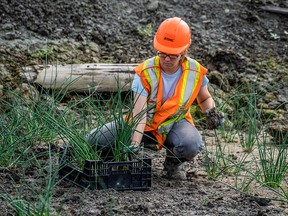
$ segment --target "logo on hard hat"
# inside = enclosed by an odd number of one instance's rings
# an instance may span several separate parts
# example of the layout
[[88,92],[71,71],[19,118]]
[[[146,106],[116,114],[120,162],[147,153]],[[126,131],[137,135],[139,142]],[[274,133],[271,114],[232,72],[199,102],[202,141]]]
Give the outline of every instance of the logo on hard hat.
[[164,40],[167,40],[173,42],[175,40],[167,37],[164,37]]

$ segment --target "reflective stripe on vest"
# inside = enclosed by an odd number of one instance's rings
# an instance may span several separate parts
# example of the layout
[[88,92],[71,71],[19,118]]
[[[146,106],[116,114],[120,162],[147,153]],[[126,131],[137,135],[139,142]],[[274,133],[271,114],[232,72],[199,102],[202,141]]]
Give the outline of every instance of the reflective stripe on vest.
[[184,75],[184,81],[183,86],[185,86],[185,88],[182,88],[182,91],[181,96],[179,102],[179,106],[182,106],[189,101],[189,99],[194,91],[198,83],[200,75],[202,74],[198,73],[192,73],[190,72],[191,70],[195,72],[201,71],[200,70],[200,65],[197,61],[190,59],[190,60],[185,62],[184,65],[184,69],[182,64],[182,68]]
[[156,97],[160,75],[160,70],[159,61],[157,61],[157,58],[153,58],[146,60],[143,65],[143,68],[145,68],[145,70],[143,70],[145,76],[149,84],[151,89],[150,92],[150,97],[149,95],[150,100],[157,102],[156,101]]

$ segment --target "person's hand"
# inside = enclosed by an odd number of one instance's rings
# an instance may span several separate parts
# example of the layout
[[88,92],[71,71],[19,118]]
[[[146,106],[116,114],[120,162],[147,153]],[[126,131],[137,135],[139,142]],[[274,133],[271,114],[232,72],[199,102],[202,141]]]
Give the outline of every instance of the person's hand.
[[215,129],[220,128],[223,124],[225,120],[224,117],[224,113],[222,112],[217,111],[215,107],[211,109],[206,111],[206,129]]
[[129,151],[133,154],[138,154],[140,151],[140,143],[136,142],[137,141],[132,141],[130,144],[129,148],[128,146]]

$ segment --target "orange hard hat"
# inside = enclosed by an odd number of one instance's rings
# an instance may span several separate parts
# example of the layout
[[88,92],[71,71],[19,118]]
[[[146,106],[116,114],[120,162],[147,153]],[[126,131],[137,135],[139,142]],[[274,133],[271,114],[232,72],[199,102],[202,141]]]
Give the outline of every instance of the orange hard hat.
[[162,52],[169,54],[179,54],[184,51],[190,46],[191,42],[191,32],[189,27],[187,23],[180,18],[176,17],[172,17],[174,18],[169,18],[163,21],[160,25],[158,29],[154,38],[154,48],[159,51]]

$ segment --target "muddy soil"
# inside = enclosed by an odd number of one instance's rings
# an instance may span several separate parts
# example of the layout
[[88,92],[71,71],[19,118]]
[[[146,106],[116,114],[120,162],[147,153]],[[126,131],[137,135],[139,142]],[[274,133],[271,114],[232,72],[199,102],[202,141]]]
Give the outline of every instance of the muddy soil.
[[[192,163],[186,164],[187,176],[187,181],[168,180],[163,175],[164,152],[161,154],[146,150],[148,154],[153,157],[152,164],[152,186],[147,190],[132,190],[116,191],[112,189],[104,190],[95,190],[81,188],[69,182],[56,178],[56,186],[51,188],[53,194],[49,210],[50,215],[125,215],[129,216],[142,214],[149,215],[208,215],[214,216],[219,215],[235,216],[241,215],[246,216],[263,215],[268,216],[273,215],[282,216],[287,215],[287,206],[274,201],[257,198],[259,194],[256,189],[254,194],[248,195],[237,192],[221,182],[209,180],[203,169],[201,155]],[[34,152],[37,158],[37,164],[26,166],[25,161],[22,168],[11,169],[5,172],[0,172],[1,190],[5,197],[13,197],[14,203],[24,200],[26,204],[30,202],[30,206],[40,211],[41,203],[39,199],[43,199],[44,203],[49,201],[39,195],[48,193],[49,184],[47,176],[55,172],[50,173],[48,161],[47,146],[43,145],[42,147],[35,147]],[[6,202],[0,199],[1,209],[0,215],[18,215],[9,206]],[[39,171],[39,163],[45,168]],[[25,172],[25,179],[22,179]],[[45,156],[42,154],[46,152]]]
[[[220,71],[224,75],[228,85],[223,86],[222,90],[227,92],[245,76],[251,83],[257,75],[264,81],[277,82],[282,91],[274,93],[287,98],[287,65],[288,19],[287,15],[263,11],[260,7],[264,5],[269,5],[288,8],[287,0],[270,1],[262,0],[231,0],[227,1],[215,0],[191,1],[169,0],[165,1],[139,0],[129,1],[107,0],[57,0],[49,1],[33,0],[1,0],[0,7],[0,63],[5,66],[0,75],[1,85],[5,87],[15,85],[20,79],[20,68],[24,65],[44,63],[47,59],[42,55],[49,53],[48,61],[53,62],[57,59],[60,63],[87,63],[96,62],[137,63],[155,54],[152,46],[153,36],[159,24],[166,18],[176,16],[182,17],[191,27],[193,34],[193,42],[188,54],[212,70]],[[51,203],[51,215],[58,213],[62,215],[209,215],[287,215],[287,208],[270,201],[265,201],[242,195],[219,182],[209,180],[202,170],[200,156],[197,163],[188,165],[188,181],[171,181],[162,177],[163,157],[154,157],[153,162],[153,169],[152,188],[147,191],[100,191],[84,190],[65,182],[59,182],[56,186]],[[11,172],[0,172],[0,183],[11,194],[17,195],[15,187],[11,184]],[[0,200],[1,208],[0,215],[16,215],[6,202]],[[27,182],[36,182],[43,177],[32,170],[26,178]],[[263,59],[270,59],[275,67],[271,69]],[[210,83],[217,85],[217,80],[212,77]],[[12,179],[17,178],[12,174]]]

